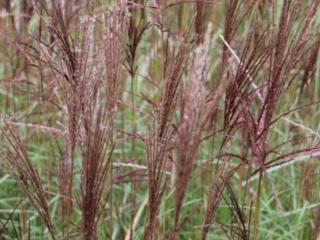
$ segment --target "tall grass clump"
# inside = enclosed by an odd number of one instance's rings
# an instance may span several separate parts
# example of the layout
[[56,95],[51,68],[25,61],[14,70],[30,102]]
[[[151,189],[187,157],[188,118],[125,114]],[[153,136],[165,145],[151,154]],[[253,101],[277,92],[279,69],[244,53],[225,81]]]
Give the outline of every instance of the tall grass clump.
[[0,239],[146,239],[318,239],[320,235],[319,174],[319,90],[320,0],[294,1],[201,0],[196,1],[122,0],[113,1],[85,0],[2,1],[0,13],[0,70],[1,140],[0,183]]

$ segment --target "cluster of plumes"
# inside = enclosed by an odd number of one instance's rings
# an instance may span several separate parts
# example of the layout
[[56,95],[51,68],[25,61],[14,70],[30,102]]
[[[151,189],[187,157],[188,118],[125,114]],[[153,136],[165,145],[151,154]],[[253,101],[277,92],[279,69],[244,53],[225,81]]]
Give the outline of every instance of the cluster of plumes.
[[181,118],[178,129],[176,142],[177,150],[177,155],[175,167],[176,167],[176,187],[175,225],[172,238],[176,240],[176,234],[179,230],[179,224],[180,214],[185,194],[196,160],[198,151],[201,141],[202,131],[205,125],[206,118],[205,115],[207,110],[206,107],[206,95],[204,84],[206,80],[209,69],[209,54],[210,32],[209,30],[204,41],[204,42],[198,45],[191,53],[189,59],[189,64],[187,72],[187,80],[185,88],[182,93],[183,95],[181,114]]
[[3,128],[5,139],[7,143],[7,149],[5,157],[5,163],[11,174],[17,182],[24,193],[29,199],[32,205],[36,210],[48,229],[52,238],[55,239],[54,227],[51,220],[49,212],[48,202],[48,198],[45,189],[42,185],[40,176],[28,154],[26,148],[22,143],[17,133],[8,123],[4,122],[4,126]]
[[[276,151],[279,146],[271,149],[267,134],[272,130],[272,125],[280,119],[285,120],[289,124],[293,124],[285,118],[274,118],[282,93],[292,84],[301,69],[301,65],[305,65],[304,76],[302,80],[301,89],[305,84],[314,67],[314,58],[317,51],[316,47],[319,43],[319,37],[312,31],[316,12],[319,7],[319,1],[313,1],[304,11],[306,16],[298,25],[296,21],[298,12],[302,10],[300,3],[294,3],[290,1],[284,1],[282,7],[278,23],[272,22],[260,35],[256,33],[255,26],[251,27],[252,31],[249,35],[242,52],[241,57],[237,57],[235,52],[229,45],[233,38],[232,30],[226,32],[223,39],[225,56],[229,57],[230,83],[226,92],[224,127],[225,134],[224,143],[231,141],[238,128],[245,129],[242,133],[244,141],[252,152],[251,159],[236,156],[242,161],[257,169],[253,171],[252,175],[259,173],[260,177],[258,192],[256,196],[257,209],[254,218],[253,239],[257,238],[257,230],[259,222],[259,204],[261,177],[265,174],[273,192],[276,203],[281,209],[281,204],[278,198],[276,189],[271,178],[266,171],[270,167],[282,164],[291,160],[293,156],[301,154],[309,154],[319,150],[318,142],[313,146],[289,153],[281,154],[274,159],[268,161],[268,156]],[[237,1],[229,1],[231,12],[236,15],[236,11],[239,7]],[[256,77],[262,75],[265,80],[257,86]],[[305,56],[310,56],[308,60],[304,63]],[[251,110],[254,105],[256,110]]]
[[[101,215],[101,207],[103,195],[106,191],[106,182],[109,175],[111,179],[111,162],[114,145],[113,139],[114,121],[118,99],[122,97],[123,85],[121,68],[127,39],[126,32],[122,29],[128,29],[129,15],[125,1],[119,1],[101,14],[90,14],[83,19],[78,18],[76,12],[80,10],[78,5],[70,2],[51,1],[50,5],[43,0],[36,6],[39,13],[44,11],[51,17],[46,24],[50,39],[48,44],[41,35],[33,37],[37,45],[33,50],[37,55],[31,55],[32,51],[26,52],[32,64],[38,63],[40,67],[47,66],[54,77],[54,93],[57,97],[59,107],[65,112],[65,122],[68,128],[65,140],[65,147],[62,151],[59,166],[59,185],[64,237],[68,237],[70,229],[65,226],[70,226],[73,207],[74,198],[78,198],[78,203],[83,215],[82,231],[85,239],[97,239],[97,224]],[[11,146],[8,157],[8,162],[20,182],[23,189],[37,209],[53,236],[53,229],[49,216],[46,196],[43,191],[40,179],[18,137],[8,126],[9,132],[5,131],[5,136],[14,137],[14,142],[10,141]],[[80,189],[80,195],[74,197],[73,187],[75,152],[78,147],[80,150],[82,162]],[[95,39],[95,28],[102,28],[102,34],[101,39]],[[70,27],[72,21],[78,21],[75,29]],[[28,182],[32,183],[33,189],[28,188]]]
[[[266,165],[264,162],[268,154],[266,145],[268,133],[272,126],[279,118],[275,120],[273,118],[282,93],[291,84],[299,70],[299,64],[303,63],[304,56],[311,54],[313,56],[315,51],[314,49],[319,43],[319,39],[311,31],[316,10],[319,5],[319,1],[314,1],[306,11],[306,18],[299,27],[297,35],[293,36],[294,20],[299,8],[299,3],[294,4],[290,2],[283,3],[279,24],[274,23],[268,27],[269,29],[256,38],[254,44],[252,44],[253,38],[249,37],[241,57],[235,61],[231,61],[231,69],[236,64],[238,67],[233,72],[232,80],[229,85],[226,94],[224,127],[226,132],[226,139],[232,137],[234,128],[244,124],[247,128],[248,139],[256,163],[261,164],[260,168]],[[266,80],[259,88],[254,81],[260,70],[267,68]],[[229,53],[231,59],[236,57],[227,40],[224,40],[225,47],[225,51]],[[256,114],[249,109],[255,99],[259,104],[260,107]],[[305,74],[310,74],[310,66],[314,59],[310,58],[306,66]],[[266,34],[271,35],[271,39],[269,43],[263,43],[262,40],[267,38]],[[253,35],[258,35],[254,31]]]
[[[180,2],[176,4],[168,4],[155,0],[148,7],[141,1],[118,0],[111,7],[95,12],[94,1],[87,1],[88,15],[81,17],[82,1],[51,1],[49,5],[45,0],[33,5],[34,9],[40,16],[47,14],[50,18],[39,18],[39,36],[33,36],[33,44],[21,43],[18,47],[25,55],[30,64],[37,67],[42,78],[42,68],[48,69],[53,77],[51,97],[65,114],[61,121],[67,128],[62,133],[64,144],[59,161],[59,190],[63,237],[67,239],[70,235],[75,201],[82,213],[81,232],[86,240],[98,239],[98,224],[105,209],[107,191],[112,195],[113,176],[112,165],[113,160],[115,122],[118,104],[126,87],[125,80],[129,76],[133,82],[138,76],[137,58],[140,43],[149,28],[160,37],[148,60],[163,59],[156,77],[150,72],[148,77],[157,90],[154,96],[142,96],[151,112],[146,119],[147,131],[140,135],[145,147],[144,166],[137,165],[146,171],[146,183],[148,191],[148,200],[143,238],[149,240],[158,238],[159,213],[164,195],[169,189],[169,178],[174,181],[175,200],[172,224],[163,235],[170,240],[179,239],[179,233],[190,216],[182,216],[184,204],[202,146],[207,147],[210,140],[221,139],[216,157],[218,163],[216,170],[212,173],[205,193],[207,197],[200,232],[202,239],[207,239],[221,201],[226,201],[237,224],[229,226],[233,238],[258,239],[260,190],[262,177],[266,175],[278,207],[282,207],[275,185],[267,172],[269,168],[290,162],[294,157],[318,152],[320,147],[317,143],[311,146],[287,153],[278,154],[277,149],[284,145],[273,146],[268,139],[273,125],[282,119],[288,124],[299,125],[281,116],[275,117],[282,93],[294,83],[302,71],[301,93],[314,73],[320,43],[319,36],[312,31],[315,26],[315,16],[320,4],[320,0],[312,0],[307,9],[301,9],[301,1],[283,1],[278,22],[275,11],[271,10],[272,22],[262,30],[258,21],[249,24],[249,29],[244,42],[237,42],[237,33],[246,19],[260,3],[231,0],[225,1],[224,35],[219,37],[222,48],[220,64],[216,75],[211,74],[212,25],[208,23],[206,5],[214,1]],[[4,134],[7,141],[6,165],[42,219],[54,240],[55,230],[49,212],[47,193],[41,183],[40,176],[15,130],[11,121],[5,121]],[[165,22],[165,13],[167,9],[194,3],[195,16],[192,20],[194,30],[172,32]],[[250,210],[245,210],[240,205],[231,183],[233,176],[240,169],[246,169],[246,174],[240,173],[246,183],[244,191],[249,196]],[[81,161],[80,193],[75,194],[75,162],[79,157]],[[259,173],[258,190],[256,194],[249,194],[249,179]],[[134,97],[135,93],[132,88],[131,110],[134,116],[138,112]],[[238,154],[231,145],[239,140],[240,135],[240,148],[246,151]],[[215,129],[221,123],[216,115],[223,116],[222,129]],[[134,229],[131,225],[128,236],[133,237]],[[275,9],[273,0],[268,2],[270,9]],[[305,13],[303,21],[298,14],[299,10]],[[251,211],[252,204],[256,204],[256,212]],[[134,127],[132,136],[138,136]],[[112,209],[112,196],[109,205]],[[112,211],[109,216],[113,221]]]
[[153,239],[154,227],[161,202],[161,198],[163,194],[165,183],[163,183],[163,177],[165,169],[170,153],[172,150],[172,139],[174,135],[174,128],[171,121],[174,113],[177,107],[177,101],[181,79],[185,67],[188,47],[184,41],[177,47],[172,48],[178,48],[177,53],[173,49],[173,54],[168,61],[169,65],[165,74],[165,78],[161,92],[161,94],[159,106],[154,115],[154,122],[150,127],[150,133],[146,140],[146,157],[148,169],[149,204],[150,205],[149,214],[148,225],[143,239]]
[[[105,23],[104,39],[101,50],[104,54],[104,58],[106,73],[106,82],[102,77],[98,75],[96,86],[90,85],[90,80],[86,89],[93,92],[85,93],[88,98],[83,104],[85,112],[83,113],[84,141],[81,148],[83,163],[81,187],[81,201],[80,205],[83,213],[85,239],[96,239],[97,222],[101,213],[100,205],[106,185],[105,185],[109,172],[109,190],[112,190],[112,154],[114,146],[113,138],[114,124],[114,119],[116,115],[117,102],[121,97],[123,90],[123,84],[121,76],[121,62],[123,58],[126,39],[126,34],[122,30],[128,28],[129,15],[128,14],[125,1],[119,1],[114,7],[106,12],[103,18]],[[92,69],[103,67],[98,57],[97,62],[93,62]],[[98,89],[105,89],[105,98],[100,97]],[[102,68],[97,72],[101,75]],[[93,75],[91,73],[88,77]]]

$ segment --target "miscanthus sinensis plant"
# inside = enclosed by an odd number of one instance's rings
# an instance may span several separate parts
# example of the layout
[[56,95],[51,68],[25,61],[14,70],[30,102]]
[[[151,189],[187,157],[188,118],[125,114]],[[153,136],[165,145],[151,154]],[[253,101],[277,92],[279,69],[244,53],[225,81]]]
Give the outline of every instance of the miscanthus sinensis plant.
[[319,133],[320,64],[318,59],[320,43],[320,0],[299,1],[201,0],[190,1],[142,0],[121,0],[111,1],[89,0],[32,0],[10,1],[1,1],[0,33],[0,64],[1,146],[0,179],[0,239],[125,239],[172,239],[316,239],[320,238]]

